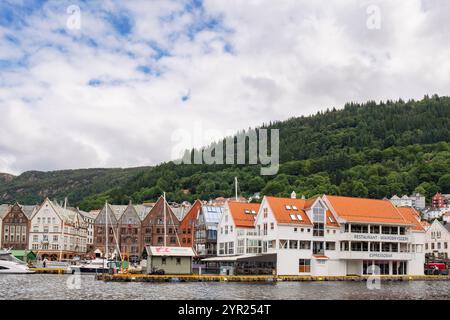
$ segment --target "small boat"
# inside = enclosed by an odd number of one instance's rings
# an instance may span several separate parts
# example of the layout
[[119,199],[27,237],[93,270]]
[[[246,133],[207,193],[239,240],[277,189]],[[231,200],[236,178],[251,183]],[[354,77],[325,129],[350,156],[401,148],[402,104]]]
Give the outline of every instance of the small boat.
[[77,272],[82,273],[90,273],[94,274],[101,273],[108,273],[110,268],[113,268],[115,263],[112,261],[108,261],[107,265],[106,262],[104,258],[94,258],[96,259],[92,260],[80,265],[70,267],[73,274]]
[[28,267],[26,263],[14,257],[9,250],[0,250],[0,274],[27,274],[36,273],[29,268]]

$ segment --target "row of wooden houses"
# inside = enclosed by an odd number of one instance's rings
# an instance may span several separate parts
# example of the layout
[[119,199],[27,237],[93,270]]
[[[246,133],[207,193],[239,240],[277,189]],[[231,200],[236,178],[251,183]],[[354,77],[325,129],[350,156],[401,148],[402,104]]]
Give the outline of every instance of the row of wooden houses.
[[9,249],[22,250],[32,250],[40,257],[54,260],[90,257],[97,255],[105,256],[107,246],[108,250],[107,256],[126,258],[132,261],[140,260],[146,246],[192,247],[199,256],[203,257],[214,256],[217,251],[217,226],[222,214],[224,201],[209,203],[198,200],[191,205],[186,203],[180,204],[168,203],[162,195],[155,203],[119,205],[114,205],[107,203],[100,210],[88,212],[46,198],[41,205],[27,206],[17,203],[13,205],[0,205],[0,247]]

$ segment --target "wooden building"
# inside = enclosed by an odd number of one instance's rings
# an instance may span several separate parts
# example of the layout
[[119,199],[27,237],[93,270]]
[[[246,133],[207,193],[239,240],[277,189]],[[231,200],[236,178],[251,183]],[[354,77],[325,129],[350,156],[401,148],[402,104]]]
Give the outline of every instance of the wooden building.
[[193,270],[192,266],[193,262],[194,252],[192,248],[182,247],[161,247],[147,246],[145,251],[147,258],[147,273],[164,272],[164,274],[178,275],[183,274],[192,274]]
[[[179,231],[180,222],[164,198],[161,196],[150,211],[143,220],[142,227],[143,232],[141,233],[142,239],[143,246],[181,246]],[[165,206],[166,217],[164,219],[164,208]],[[163,238],[166,230],[166,239]]]
[[196,200],[187,213],[184,217],[180,224],[180,234],[181,246],[186,247],[190,247],[195,248],[195,235],[197,219],[200,213],[202,207],[202,203],[200,200]]
[[2,221],[2,236],[0,242],[0,247],[16,250],[24,250],[28,248],[28,241],[30,225],[30,219],[33,213],[37,210],[37,206],[22,206],[17,203],[7,207],[3,214]]

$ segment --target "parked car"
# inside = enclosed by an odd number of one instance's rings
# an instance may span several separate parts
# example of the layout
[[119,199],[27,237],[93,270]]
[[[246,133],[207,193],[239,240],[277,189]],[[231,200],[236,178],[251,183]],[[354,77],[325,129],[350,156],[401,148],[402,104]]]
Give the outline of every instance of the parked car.
[[425,266],[425,274],[428,275],[449,275],[447,267],[445,263],[426,263]]

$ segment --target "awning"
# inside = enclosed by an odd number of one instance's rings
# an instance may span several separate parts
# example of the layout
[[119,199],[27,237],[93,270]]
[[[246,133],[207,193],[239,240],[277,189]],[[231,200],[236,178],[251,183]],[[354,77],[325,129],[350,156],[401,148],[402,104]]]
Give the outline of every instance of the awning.
[[26,262],[28,260],[36,260],[36,255],[33,251],[27,250],[11,250],[11,254],[18,259]]

